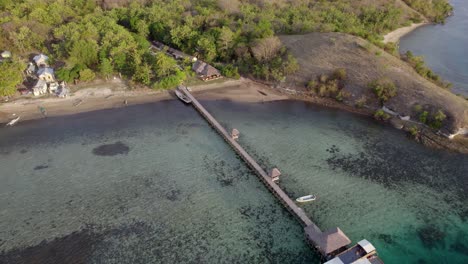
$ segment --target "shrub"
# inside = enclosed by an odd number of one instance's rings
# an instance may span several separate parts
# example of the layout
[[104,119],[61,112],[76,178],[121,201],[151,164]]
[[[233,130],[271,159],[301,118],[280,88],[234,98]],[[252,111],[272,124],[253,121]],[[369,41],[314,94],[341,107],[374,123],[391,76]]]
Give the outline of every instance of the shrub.
[[184,81],[186,77],[185,73],[181,71],[177,71],[176,74],[165,77],[161,79],[158,82],[154,83],[153,88],[156,89],[170,89],[174,88],[179,85]]
[[374,118],[378,120],[385,120],[383,121],[390,119],[391,116],[385,112],[381,109],[377,110],[374,114]]
[[429,112],[427,111],[423,111],[419,116],[419,121],[425,124],[426,124],[428,120]]
[[325,74],[321,74],[319,77],[319,82],[324,83],[326,83],[328,80],[328,76]]
[[84,69],[79,72],[79,77],[80,81],[85,81],[85,82],[94,80],[95,76],[95,74],[92,70],[88,69]]
[[240,78],[240,75],[238,71],[238,67],[236,67],[230,64],[227,65],[221,68],[221,71],[222,75],[229,78],[238,79]]
[[357,100],[355,105],[357,106],[355,107],[361,108],[365,107],[364,106],[367,102],[367,97],[364,95],[362,96]]
[[397,89],[394,83],[389,79],[377,79],[368,84],[370,85],[369,86],[377,97],[381,103],[383,103],[387,101],[391,98],[397,95]]
[[344,99],[349,97],[349,93],[343,90],[340,90],[336,96],[335,99],[340,102],[342,102]]
[[442,110],[438,110],[432,117],[432,119],[430,123],[430,127],[436,129],[440,129],[442,126],[443,121],[446,119],[446,116]]
[[421,105],[417,104],[416,105],[415,104],[413,108],[414,110],[414,111],[418,113],[422,111],[423,109],[423,107]]
[[411,135],[415,137],[419,134],[419,130],[417,126],[414,126],[410,127],[408,131]]
[[336,69],[332,75],[333,80],[334,79],[341,80],[345,80],[347,75],[346,69],[342,68],[337,68],[339,69]]
[[317,81],[313,80],[312,80],[308,82],[306,86],[309,90],[314,90],[317,86],[318,85]]

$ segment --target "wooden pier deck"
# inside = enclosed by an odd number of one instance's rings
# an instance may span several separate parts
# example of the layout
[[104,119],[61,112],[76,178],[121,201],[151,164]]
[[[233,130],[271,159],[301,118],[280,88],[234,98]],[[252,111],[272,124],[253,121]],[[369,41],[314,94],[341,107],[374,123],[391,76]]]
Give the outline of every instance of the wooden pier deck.
[[313,223],[305,213],[302,208],[298,207],[294,201],[274,182],[255,160],[255,159],[250,156],[238,142],[233,139],[223,126],[219,123],[187,89],[182,89],[186,96],[192,100],[192,104],[194,107],[207,121],[224,139],[249,166],[266,186],[281,202],[299,221],[303,226],[314,229],[318,233],[322,233],[318,226]]

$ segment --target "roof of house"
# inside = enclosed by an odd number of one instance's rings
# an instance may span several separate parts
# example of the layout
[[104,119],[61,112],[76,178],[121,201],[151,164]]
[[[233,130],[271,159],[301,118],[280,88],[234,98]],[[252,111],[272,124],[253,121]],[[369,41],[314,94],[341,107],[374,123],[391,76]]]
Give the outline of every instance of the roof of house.
[[34,86],[33,88],[43,88],[45,84],[46,86],[47,84],[44,80],[38,79],[38,80]]
[[314,243],[323,254],[327,255],[337,250],[350,244],[351,240],[344,234],[340,228],[336,227],[322,233],[320,233],[312,227],[309,226],[304,229],[308,238]]
[[37,75],[39,76],[45,74],[49,74],[53,75],[54,74],[54,70],[51,68],[45,67],[47,68],[41,68],[37,71]]
[[48,60],[48,56],[47,56],[43,54],[41,54],[34,56],[33,59],[36,63],[43,62],[47,61]]
[[193,69],[197,74],[205,76],[212,76],[216,75],[220,76],[221,75],[219,71],[217,69],[210,65],[202,61],[196,61],[193,65],[192,69]]
[[372,252],[376,250],[375,248],[368,240],[364,239],[358,242],[358,244],[364,249],[366,253],[368,253]]
[[35,65],[33,63],[29,63],[27,70],[27,71],[34,72],[36,69]]
[[281,175],[281,172],[278,170],[280,169],[274,168],[271,172],[270,176],[273,178],[277,177]]

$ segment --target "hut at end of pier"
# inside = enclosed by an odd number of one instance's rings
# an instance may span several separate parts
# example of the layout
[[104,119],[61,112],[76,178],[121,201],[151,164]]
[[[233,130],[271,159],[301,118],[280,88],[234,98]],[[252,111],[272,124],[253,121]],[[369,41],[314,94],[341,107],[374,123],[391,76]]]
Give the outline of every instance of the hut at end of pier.
[[351,244],[351,240],[345,235],[341,229],[337,227],[329,230],[325,232],[321,232],[312,226],[308,226],[304,228],[304,229],[308,242],[312,244],[325,258],[328,258],[336,255],[347,249],[347,245]]

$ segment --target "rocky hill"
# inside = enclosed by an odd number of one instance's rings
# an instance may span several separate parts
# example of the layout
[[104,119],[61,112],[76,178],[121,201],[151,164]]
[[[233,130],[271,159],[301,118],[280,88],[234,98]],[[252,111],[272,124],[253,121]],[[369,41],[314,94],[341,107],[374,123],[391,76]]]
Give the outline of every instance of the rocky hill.
[[385,106],[403,115],[410,115],[413,120],[419,120],[417,108],[422,108],[430,111],[441,110],[448,116],[444,122],[444,128],[451,134],[462,128],[468,128],[468,101],[452,93],[448,90],[440,87],[418,75],[411,66],[394,56],[382,50],[363,39],[342,33],[309,33],[311,34],[282,36],[280,38],[283,43],[297,59],[300,67],[299,71],[287,79],[287,85],[301,91],[309,91],[306,87],[307,83],[312,80],[317,80],[317,76],[324,74],[330,75],[338,68],[346,69],[346,76],[343,89],[346,95],[343,100],[344,104],[355,106],[359,100],[365,99],[365,105],[373,111],[378,110],[381,106],[373,92],[369,87],[369,83],[378,79],[386,78],[394,82],[397,87],[397,95],[386,102]]

